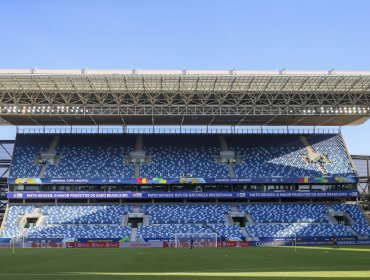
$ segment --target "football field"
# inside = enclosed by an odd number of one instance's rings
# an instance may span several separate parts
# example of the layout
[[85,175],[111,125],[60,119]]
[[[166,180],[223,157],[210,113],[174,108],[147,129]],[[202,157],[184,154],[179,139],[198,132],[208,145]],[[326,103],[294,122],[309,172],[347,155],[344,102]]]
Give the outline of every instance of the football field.
[[167,279],[195,280],[240,279],[358,279],[370,279],[370,247],[359,247],[355,246],[336,249],[325,247],[299,247],[295,253],[293,247],[266,247],[230,248],[199,248],[192,250],[187,248],[103,249],[16,249],[13,256],[11,249],[0,249],[0,279],[13,280],[38,279],[69,280],[92,279],[129,279],[138,280],[146,279],[150,280]]

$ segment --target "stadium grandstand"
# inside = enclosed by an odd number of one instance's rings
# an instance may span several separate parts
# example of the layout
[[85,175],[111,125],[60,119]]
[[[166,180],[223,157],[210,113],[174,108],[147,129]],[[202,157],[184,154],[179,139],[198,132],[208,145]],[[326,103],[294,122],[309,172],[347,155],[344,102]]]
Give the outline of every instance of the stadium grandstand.
[[31,246],[36,242],[47,242],[48,246],[95,242],[160,244],[164,246],[189,246],[189,240],[194,238],[199,246],[217,246],[226,242],[247,242],[237,244],[293,244],[327,244],[334,237],[347,244],[370,243],[369,208],[369,156],[351,156],[340,130],[329,126],[361,125],[370,118],[370,72],[312,71],[196,71],[190,70],[168,71],[130,70],[2,70],[0,74],[0,123],[18,126],[15,141],[1,141],[0,146],[0,170],[3,170],[1,196],[4,214],[0,232],[1,243]]

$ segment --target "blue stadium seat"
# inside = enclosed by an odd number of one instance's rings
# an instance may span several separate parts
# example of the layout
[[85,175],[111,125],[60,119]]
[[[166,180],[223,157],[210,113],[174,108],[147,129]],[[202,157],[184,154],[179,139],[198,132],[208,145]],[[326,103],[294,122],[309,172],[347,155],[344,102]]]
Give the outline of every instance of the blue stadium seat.
[[27,232],[26,237],[33,238],[41,238],[46,236],[49,237],[55,236],[69,238],[87,238],[96,239],[100,238],[102,239],[117,238],[121,239],[125,238],[129,238],[131,235],[131,227],[125,226],[98,225],[61,225],[57,226],[53,226],[33,227]]
[[334,225],[330,224],[319,224],[300,223],[296,224],[263,224],[247,225],[246,228],[250,236],[257,237],[295,237],[295,235],[298,237],[330,237],[334,236],[343,237],[353,236],[353,233],[349,230],[344,225],[338,224]]
[[57,153],[61,154],[61,159],[60,164],[47,166],[45,177],[60,178],[134,178],[134,168],[132,164],[126,164],[125,159],[134,148],[135,140],[135,136],[109,135],[97,135],[93,136],[79,135],[62,135],[56,148]]
[[358,205],[352,204],[335,204],[331,206],[337,211],[341,211],[346,213],[349,214],[354,221],[359,224],[367,224],[367,221],[362,210],[360,209]]
[[122,216],[132,211],[132,206],[122,206],[118,205],[110,206],[86,206],[88,205],[81,206],[75,205],[77,206],[44,206],[42,209],[42,213],[47,216],[46,224],[51,224],[116,224],[120,224],[122,221]]
[[243,239],[243,235],[239,227],[235,226],[206,226],[198,225],[184,224],[182,225],[161,225],[143,226],[139,227],[138,231],[138,235],[142,240],[155,239],[161,240],[162,239],[171,240],[169,239],[174,239],[175,234],[179,234],[184,233],[188,234],[191,233],[206,233],[213,234],[218,233],[222,237],[226,239]]
[[[237,177],[290,177],[319,176],[323,175],[316,164],[309,164],[304,161],[304,155],[307,155],[307,151],[299,135],[262,135],[258,136],[247,137],[239,136],[227,136],[230,149],[242,158],[243,164],[234,166],[234,170]],[[355,176],[355,173],[351,166],[349,158],[344,147],[343,141],[340,135],[316,135],[312,136],[307,136],[309,141],[318,153],[326,153],[331,163],[323,165],[329,175],[342,176]]]
[[251,214],[252,219],[256,223],[298,223],[296,222],[305,223],[322,223],[329,222],[325,214],[329,211],[326,206],[322,204],[264,204],[244,204],[239,205],[239,209],[244,212]]
[[150,220],[152,224],[219,224],[223,224],[225,221],[224,214],[230,212],[231,208],[230,206],[225,204],[213,205],[169,205],[153,204],[151,205],[143,205],[141,208],[144,213],[150,215]]
[[308,137],[308,139],[314,148],[316,152],[323,154],[327,154],[331,163],[325,164],[324,163],[324,167],[328,173],[333,175],[340,176],[355,176],[349,157],[345,148],[343,140],[340,135],[332,135],[331,137],[324,135],[312,135]]
[[17,135],[16,144],[14,148],[13,159],[10,173],[11,177],[23,178],[30,177],[38,177],[40,172],[41,166],[35,163],[36,154],[40,153],[47,152],[53,136],[43,135]]
[[[134,178],[134,165],[125,163],[125,158],[134,149],[136,136],[130,135],[61,135],[56,151],[61,157],[59,165],[48,165],[44,178]],[[143,135],[143,149],[153,160],[148,164],[142,164],[140,168],[140,176],[152,178],[156,177],[173,178],[179,178],[186,174],[193,177],[210,178],[229,178],[229,172],[226,165],[217,163],[214,157],[220,155],[221,147],[218,135]],[[304,159],[307,151],[299,135],[227,135],[226,139],[229,147],[241,159],[241,163],[233,165],[235,175],[240,178],[251,178],[276,177],[285,178],[309,176],[323,176],[317,164],[307,163]],[[34,160],[37,153],[47,151],[52,139],[51,135],[18,135],[14,153],[14,158],[10,177],[34,177],[39,175],[40,166],[35,164]],[[332,134],[328,135],[305,135],[317,152],[327,155],[330,162],[323,164],[329,176],[355,176],[355,172],[352,167],[342,139],[340,135]]]
[[[131,236],[131,227],[122,226],[122,216],[132,212],[132,206],[122,205],[78,205],[42,206],[41,211],[32,206],[16,205],[10,207],[5,221],[4,228],[0,237],[7,238],[19,237],[21,234],[27,237],[42,237],[46,235],[64,236],[68,238],[126,238]],[[323,204],[290,204],[258,203],[254,204],[238,204],[239,211],[250,214],[254,223],[246,226],[247,232],[251,238],[266,237],[316,237],[329,237],[333,236],[344,237],[355,236],[349,227],[341,224],[332,224],[327,218],[328,207]],[[227,225],[224,214],[231,212],[231,206],[227,204],[190,204],[186,205],[168,204],[146,204],[141,206],[141,212],[150,216],[150,225],[138,227],[138,237],[144,240],[151,239],[172,239],[176,233],[217,233],[219,238],[243,240],[244,237],[240,227]],[[356,204],[333,204],[333,208],[351,216],[355,223],[352,227],[353,231],[362,236],[370,236],[370,228],[362,211]],[[24,231],[20,223],[22,216],[31,213],[35,215],[41,213],[45,218],[41,224]]]
[[352,225],[353,230],[359,235],[362,236],[368,236],[366,237],[370,238],[370,226],[367,224],[359,223],[361,224],[356,224]]
[[141,177],[153,177],[176,178],[182,177],[185,174],[190,174],[194,177],[213,178],[229,178],[227,165],[218,164],[215,160],[215,156],[220,154],[221,149],[218,136],[208,136],[204,135],[200,136],[188,135],[171,135],[161,136],[144,136],[144,151],[153,157],[151,164],[141,165]]
[[[119,226],[122,221],[122,216],[133,210],[131,206],[117,205],[98,206],[78,205],[73,206],[42,206],[41,213],[46,216],[45,225],[41,226],[36,226],[28,229],[25,235],[27,237],[32,236],[33,238],[42,237],[46,235],[59,235],[68,238],[121,238],[130,237],[131,233],[131,227],[123,226]],[[32,213],[36,206],[11,206],[8,215],[1,237],[18,237],[24,229],[18,225],[20,219],[22,215]]]
[[35,207],[33,206],[11,206],[9,209],[8,213],[7,218],[5,221],[4,229],[0,237],[5,238],[13,238],[18,237],[21,233],[23,229],[19,224],[21,217],[25,214],[33,213],[32,212]]

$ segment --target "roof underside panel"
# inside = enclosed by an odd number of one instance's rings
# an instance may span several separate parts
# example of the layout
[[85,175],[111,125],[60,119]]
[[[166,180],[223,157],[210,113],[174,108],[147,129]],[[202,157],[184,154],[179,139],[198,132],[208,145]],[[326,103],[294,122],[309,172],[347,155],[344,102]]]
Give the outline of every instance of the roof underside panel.
[[112,115],[70,115],[56,116],[34,115],[30,116],[26,115],[5,116],[6,122],[15,125],[207,125],[254,126],[252,125],[261,126],[329,126],[358,125],[364,123],[369,117],[353,116],[265,116],[196,116],[192,115],[186,116],[148,116],[138,115],[134,116]]
[[331,72],[327,73],[316,71],[307,72],[237,71],[199,71],[183,70],[168,71],[132,70],[101,71],[89,70],[27,70],[0,70],[0,124],[32,125],[37,124],[63,125],[92,124],[117,124],[128,125],[132,124],[207,125],[346,125],[363,123],[370,115],[370,72]]

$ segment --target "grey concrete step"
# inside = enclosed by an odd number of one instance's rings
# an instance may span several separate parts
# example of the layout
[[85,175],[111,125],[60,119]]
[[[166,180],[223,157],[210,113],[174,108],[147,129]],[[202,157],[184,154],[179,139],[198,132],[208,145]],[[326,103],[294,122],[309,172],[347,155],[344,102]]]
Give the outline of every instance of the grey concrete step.
[[136,228],[132,228],[131,233],[131,242],[135,242],[137,241],[138,229]]

